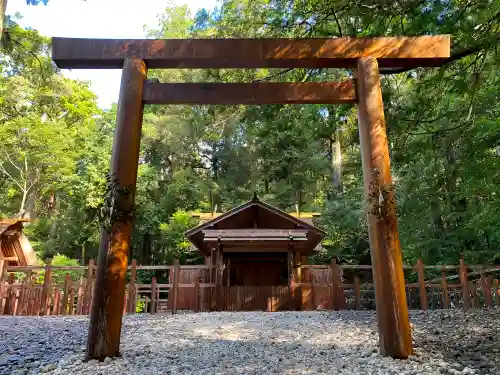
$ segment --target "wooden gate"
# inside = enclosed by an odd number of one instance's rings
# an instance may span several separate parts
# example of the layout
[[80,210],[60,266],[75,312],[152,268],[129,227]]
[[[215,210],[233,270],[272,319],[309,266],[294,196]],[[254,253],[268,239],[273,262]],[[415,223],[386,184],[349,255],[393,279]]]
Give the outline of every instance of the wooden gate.
[[223,303],[221,308],[225,311],[278,311],[288,309],[289,303],[289,290],[288,286],[231,286],[222,288],[222,297]]

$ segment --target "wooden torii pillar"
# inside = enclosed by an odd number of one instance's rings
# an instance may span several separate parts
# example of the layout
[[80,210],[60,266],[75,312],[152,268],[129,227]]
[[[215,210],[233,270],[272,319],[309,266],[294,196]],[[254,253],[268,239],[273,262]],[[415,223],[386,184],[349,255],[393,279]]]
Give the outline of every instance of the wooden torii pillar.
[[[103,360],[107,357],[114,357],[119,355],[119,348],[125,293],[126,277],[132,228],[131,218],[126,216],[112,223],[110,228],[101,230],[101,235],[95,289],[90,317],[89,332],[86,355],[87,359],[96,359]],[[143,60],[136,58],[129,58],[124,61],[121,82],[111,163],[111,178],[117,188],[130,190],[119,207],[125,211],[133,209],[137,176],[143,109],[142,98],[147,69]]]
[[358,124],[360,140],[368,225],[368,230],[375,288],[377,314],[381,355],[397,358],[407,358],[412,352],[412,344],[405,288],[402,257],[397,225],[396,206],[396,199],[392,183],[388,145],[385,122],[378,64],[376,58],[369,57],[359,59],[357,63],[358,103]]
[[[124,40],[52,38],[52,58],[59,68],[123,69],[111,170],[119,188],[128,188],[130,193],[121,205],[120,210],[126,211],[133,207],[138,161],[143,104],[326,104],[359,103],[359,129],[361,144],[365,194],[367,200],[369,236],[376,290],[376,300],[381,354],[398,358],[406,358],[412,351],[399,239],[397,230],[395,198],[392,188],[387,141],[378,67],[399,69],[426,66],[438,66],[447,61],[450,55],[450,36],[411,37],[304,39]],[[87,358],[101,359],[118,355],[122,320],[128,254],[132,224],[129,218],[120,216],[112,221],[111,227],[102,231],[87,348]],[[358,81],[328,82],[264,83],[155,83],[146,81],[146,67],[158,68],[356,68]]]

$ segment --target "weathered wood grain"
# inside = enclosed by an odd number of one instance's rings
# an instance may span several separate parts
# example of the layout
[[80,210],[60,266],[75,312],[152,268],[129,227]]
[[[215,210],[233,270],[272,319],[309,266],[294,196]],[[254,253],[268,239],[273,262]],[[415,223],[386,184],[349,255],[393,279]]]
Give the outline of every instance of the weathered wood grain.
[[450,35],[438,35],[436,36],[398,37],[302,39],[169,39],[165,40],[52,38],[52,58],[59,68],[75,69],[80,68],[101,69],[106,68],[121,69],[126,58],[143,59],[149,68],[352,68],[356,66],[357,59],[370,56],[379,59],[380,67],[399,67],[440,66],[450,55]]
[[412,343],[405,289],[402,256],[397,225],[396,200],[391,178],[389,153],[378,64],[377,59],[372,57],[358,59],[357,70],[357,76],[359,105],[358,114],[363,173],[367,214],[369,238],[375,288],[380,350],[381,355],[397,358],[407,358],[412,352]]
[[146,82],[142,99],[145,104],[211,104],[234,105],[244,104],[248,105],[255,104],[335,104],[356,103],[356,96],[353,81],[348,80],[341,82],[316,82],[294,83],[164,83]]

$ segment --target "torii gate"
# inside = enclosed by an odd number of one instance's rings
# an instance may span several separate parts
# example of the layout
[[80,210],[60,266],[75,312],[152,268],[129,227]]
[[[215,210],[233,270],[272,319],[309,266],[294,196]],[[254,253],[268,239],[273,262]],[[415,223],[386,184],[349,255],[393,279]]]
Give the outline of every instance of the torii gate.
[[[408,68],[440,65],[450,57],[450,36],[437,36],[369,38],[292,39],[120,40],[52,38],[52,58],[59,68],[123,68],[111,165],[111,172],[120,187],[129,188],[131,193],[117,210],[126,212],[133,207],[137,173],[143,110],[143,104],[325,104],[358,103],[358,115],[369,237],[375,287],[380,349],[382,355],[406,359],[412,352],[412,347],[400,244],[397,227],[395,196],[393,191],[380,81],[379,67]],[[95,292],[93,297],[86,357],[101,360],[119,355],[119,349],[128,256],[132,223],[128,215],[119,215],[109,229],[102,229],[97,271]],[[155,83],[147,81],[147,68],[353,68],[357,79],[340,82],[316,83]]]

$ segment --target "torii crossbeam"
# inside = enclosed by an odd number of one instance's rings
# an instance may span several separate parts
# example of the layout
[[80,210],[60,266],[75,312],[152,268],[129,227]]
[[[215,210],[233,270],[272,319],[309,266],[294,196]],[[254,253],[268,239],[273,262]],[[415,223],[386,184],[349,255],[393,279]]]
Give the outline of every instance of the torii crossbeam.
[[[52,57],[59,68],[123,69],[122,76],[111,165],[111,173],[121,188],[128,187],[131,191],[117,209],[126,212],[133,207],[138,165],[143,104],[268,104],[357,103],[359,107],[358,116],[370,247],[372,259],[381,355],[406,359],[412,352],[412,347],[400,245],[397,227],[395,196],[392,186],[388,146],[381,91],[379,67],[404,68],[439,66],[448,60],[450,55],[450,36],[441,35],[414,37],[308,39],[217,39],[195,40],[120,40],[52,38]],[[119,348],[128,255],[132,225],[129,215],[119,215],[110,227],[102,230],[95,290],[93,298],[87,347],[87,359],[102,359],[119,355]],[[335,83],[244,83],[238,84],[194,83],[180,84],[147,82],[147,68],[350,68],[356,72],[356,79]]]

